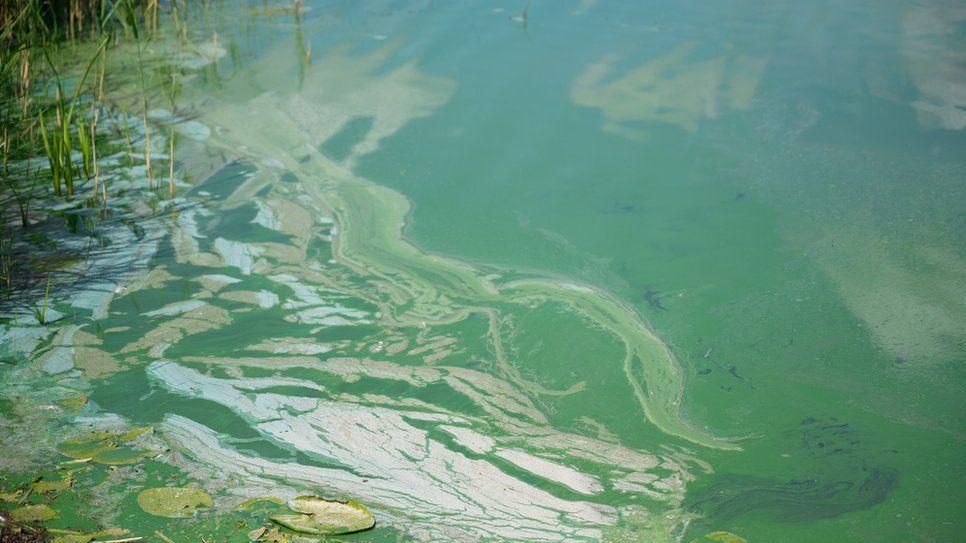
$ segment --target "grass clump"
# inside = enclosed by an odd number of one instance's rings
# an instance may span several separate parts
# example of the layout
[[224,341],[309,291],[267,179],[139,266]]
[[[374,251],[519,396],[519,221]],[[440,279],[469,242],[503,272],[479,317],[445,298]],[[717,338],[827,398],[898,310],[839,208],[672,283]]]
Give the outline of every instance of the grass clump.
[[[117,159],[105,163],[101,157],[126,150],[119,142],[124,141],[130,162],[120,167],[134,166],[136,160],[143,161],[150,199],[175,198],[174,127],[155,142],[169,136],[166,161],[152,160],[152,128],[148,114],[150,101],[164,94],[173,104],[178,90],[178,75],[172,67],[164,75],[145,69],[141,47],[158,33],[162,9],[169,12],[162,20],[171,22],[176,36],[187,40],[186,0],[158,4],[158,0],[24,0],[16,2],[0,2],[0,293],[8,294],[30,288],[41,289],[50,270],[36,269],[34,256],[42,251],[30,240],[78,234],[77,224],[84,224],[84,233],[92,236],[99,222],[111,215],[111,168],[119,167]],[[127,94],[136,94],[136,107],[124,107],[140,118],[134,127],[128,127],[127,112],[122,112],[121,104],[112,104],[105,98],[122,86]],[[137,52],[134,66],[125,64],[110,74],[108,57],[114,57],[118,49]],[[59,223],[59,233],[50,226]]]

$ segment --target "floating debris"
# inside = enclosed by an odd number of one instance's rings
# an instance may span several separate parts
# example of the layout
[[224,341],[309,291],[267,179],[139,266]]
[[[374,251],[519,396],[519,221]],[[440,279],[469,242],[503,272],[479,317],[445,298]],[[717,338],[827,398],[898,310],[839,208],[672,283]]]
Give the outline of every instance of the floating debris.
[[0,541],[4,542],[19,543],[46,543],[51,540],[48,531],[42,526],[30,523],[23,523],[14,521],[0,523]]

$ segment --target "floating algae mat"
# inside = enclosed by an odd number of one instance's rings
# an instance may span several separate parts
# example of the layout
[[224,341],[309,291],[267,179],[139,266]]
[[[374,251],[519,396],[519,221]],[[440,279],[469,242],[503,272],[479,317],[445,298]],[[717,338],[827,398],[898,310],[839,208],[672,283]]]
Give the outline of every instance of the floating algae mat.
[[[126,258],[91,257],[91,268],[111,267],[85,290],[51,294],[50,308],[66,316],[46,325],[11,320],[0,325],[0,346],[13,363],[0,366],[0,475],[0,510],[82,538],[113,529],[108,539],[305,541],[334,534],[347,541],[764,542],[958,540],[963,531],[966,365],[966,252],[963,74],[954,57],[962,48],[963,11],[937,0],[904,7],[861,1],[846,8],[792,4],[695,6],[596,2],[377,6],[306,1],[301,9],[216,5],[189,32],[197,47],[180,54],[181,38],[160,37],[141,53],[178,62],[180,92],[145,115],[158,128],[152,144],[175,132],[176,195],[139,229],[126,226],[111,235]],[[141,169],[117,179],[133,190],[146,185]],[[117,63],[139,53],[121,50]]]

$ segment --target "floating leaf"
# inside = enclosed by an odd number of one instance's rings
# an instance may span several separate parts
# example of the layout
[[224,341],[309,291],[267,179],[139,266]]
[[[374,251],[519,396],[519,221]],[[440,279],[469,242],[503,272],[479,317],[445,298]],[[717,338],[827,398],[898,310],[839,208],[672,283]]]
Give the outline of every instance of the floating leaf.
[[5,502],[14,502],[19,500],[21,495],[23,491],[20,489],[15,490],[15,491],[7,493],[0,493],[0,501]]
[[162,487],[147,489],[139,493],[137,497],[137,502],[144,511],[153,515],[172,518],[184,518],[194,516],[196,509],[211,507],[213,503],[211,497],[205,491],[195,488]]
[[277,527],[273,527],[273,528],[269,530],[261,537],[261,541],[269,543],[284,543],[288,542],[288,537],[280,531]]
[[23,522],[43,521],[50,520],[57,517],[57,513],[48,506],[44,504],[37,504],[20,507],[9,512],[10,519]]
[[73,475],[69,475],[59,480],[40,480],[32,483],[33,491],[38,493],[59,492],[66,490],[72,486],[74,482]]
[[328,500],[315,496],[303,496],[292,500],[288,504],[289,508],[301,514],[289,515],[285,514],[270,516],[271,520],[297,532],[319,535],[336,535],[356,532],[372,528],[375,523],[374,517],[366,507],[354,501],[343,502],[334,500]]
[[322,534],[319,526],[314,523],[311,516],[302,514],[279,514],[268,517],[273,521],[289,529],[297,532],[315,534]]
[[67,408],[78,408],[82,407],[88,403],[89,399],[85,394],[79,392],[75,394],[59,401],[57,403],[59,406]]
[[60,534],[52,540],[52,543],[88,543],[96,538],[102,538],[110,536],[115,537],[130,533],[126,530],[122,529],[112,529],[91,533],[76,532],[67,530],[49,529],[50,533],[55,533]]
[[97,463],[109,465],[116,465],[131,464],[136,462],[143,457],[143,453],[125,447],[123,448],[115,448],[102,451],[93,456],[92,460]]
[[691,543],[707,543],[711,542],[718,543],[748,543],[747,540],[740,536],[726,531],[716,531],[705,535],[703,538],[693,540]]
[[69,439],[62,442],[57,446],[58,451],[71,458],[78,459],[84,459],[91,458],[100,453],[108,450],[114,447],[112,440],[113,436],[109,433],[105,436],[100,433],[96,433],[91,438],[85,439]]
[[145,434],[153,431],[153,427],[149,426],[144,427],[136,427],[132,428],[126,432],[117,436],[118,441],[130,441],[135,439]]
[[253,542],[259,540],[266,531],[265,526],[258,528],[249,532],[248,535],[249,540]]
[[91,534],[66,534],[55,537],[52,541],[52,543],[88,543],[95,537]]
[[130,464],[136,462],[146,454],[127,447],[118,447],[118,442],[124,442],[131,441],[151,431],[152,427],[136,427],[119,434],[104,430],[91,432],[87,437],[71,439],[61,442],[58,446],[58,450],[66,456],[76,459],[92,460],[98,463],[110,465]]

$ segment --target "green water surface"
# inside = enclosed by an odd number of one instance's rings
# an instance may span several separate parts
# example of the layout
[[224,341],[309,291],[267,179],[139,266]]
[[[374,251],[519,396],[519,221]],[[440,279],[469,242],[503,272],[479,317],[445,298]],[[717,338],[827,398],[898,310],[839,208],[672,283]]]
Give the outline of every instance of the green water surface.
[[[226,55],[187,81],[181,107],[213,130],[210,140],[180,150],[193,188],[149,267],[169,276],[115,298],[98,328],[102,348],[122,366],[94,380],[91,403],[136,425],[156,425],[198,473],[220,473],[265,492],[273,485],[366,500],[381,524],[373,540],[510,540],[473,512],[490,491],[464,466],[491,466],[528,498],[602,512],[598,520],[553,519],[519,540],[690,541],[715,531],[728,531],[752,542],[961,541],[963,524],[966,362],[966,69],[963,7],[954,1],[750,2],[308,2],[300,15],[253,5],[223,6],[208,15]],[[624,476],[643,470],[671,483],[650,493],[620,486]],[[662,459],[652,468],[637,456],[590,456],[590,450],[629,451]],[[327,474],[296,480],[279,466],[306,466]],[[207,431],[229,452],[223,459],[197,441]],[[453,433],[454,425],[497,444],[479,447]],[[248,247],[250,259],[229,257],[225,243]],[[528,514],[506,513],[508,526],[529,526]],[[236,281],[214,288],[202,275],[228,275]],[[204,304],[181,315],[169,306],[187,300]],[[374,428],[372,440],[356,446],[354,432]],[[533,456],[564,471],[547,475]],[[278,421],[308,425],[278,432]],[[306,285],[323,300],[307,302]],[[273,465],[258,472],[250,458]]]

